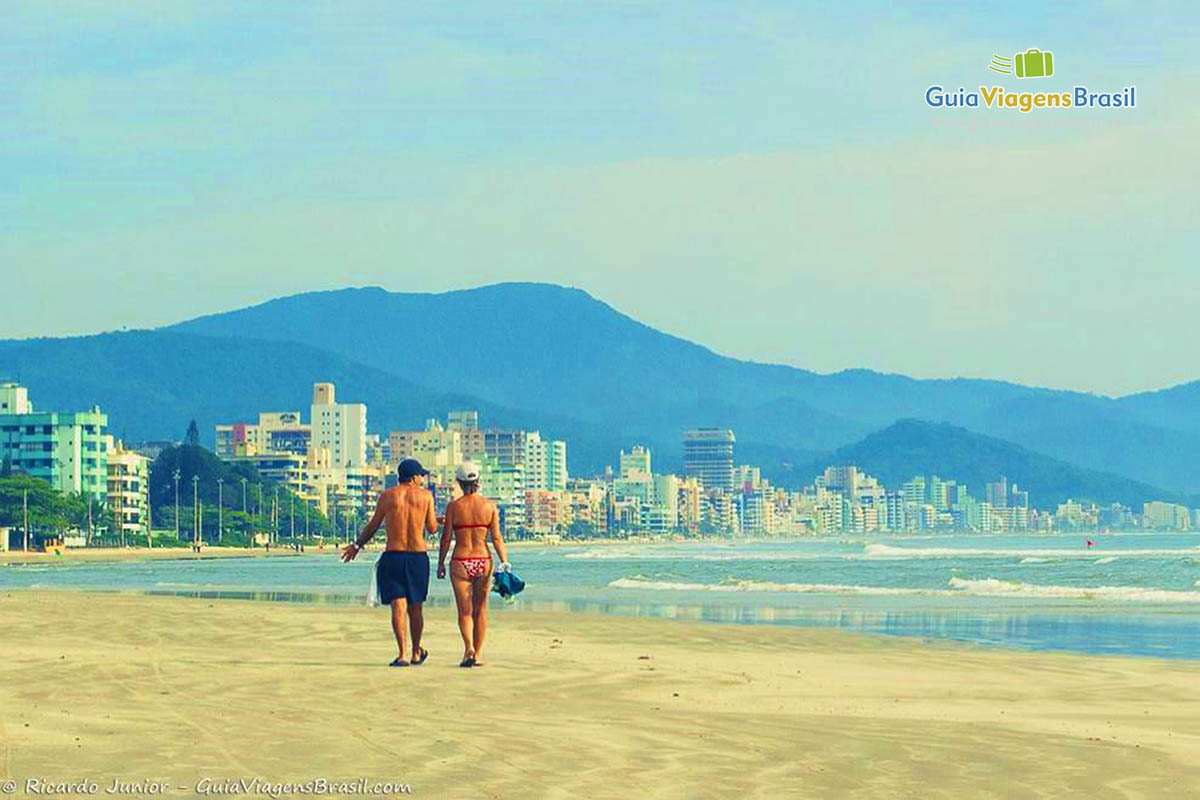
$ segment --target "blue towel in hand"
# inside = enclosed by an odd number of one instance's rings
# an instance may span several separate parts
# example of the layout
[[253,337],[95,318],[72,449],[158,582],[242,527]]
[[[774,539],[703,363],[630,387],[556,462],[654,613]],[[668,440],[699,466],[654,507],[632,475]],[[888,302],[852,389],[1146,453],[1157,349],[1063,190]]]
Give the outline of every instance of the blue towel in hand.
[[525,587],[525,582],[518,576],[510,570],[495,573],[492,591],[497,593],[503,598],[507,599],[520,593]]

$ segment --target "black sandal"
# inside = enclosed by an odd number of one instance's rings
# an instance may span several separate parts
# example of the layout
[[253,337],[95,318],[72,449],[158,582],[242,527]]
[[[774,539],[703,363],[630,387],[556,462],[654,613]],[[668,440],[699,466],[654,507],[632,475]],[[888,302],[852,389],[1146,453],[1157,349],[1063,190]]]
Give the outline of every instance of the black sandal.
[[460,667],[467,668],[475,666],[475,660],[472,656],[464,659],[460,662]]
[[419,658],[415,658],[411,660],[411,665],[419,665],[423,664],[429,655],[428,651],[421,647]]
[[389,667],[405,667],[409,666],[409,662],[398,657],[388,664]]

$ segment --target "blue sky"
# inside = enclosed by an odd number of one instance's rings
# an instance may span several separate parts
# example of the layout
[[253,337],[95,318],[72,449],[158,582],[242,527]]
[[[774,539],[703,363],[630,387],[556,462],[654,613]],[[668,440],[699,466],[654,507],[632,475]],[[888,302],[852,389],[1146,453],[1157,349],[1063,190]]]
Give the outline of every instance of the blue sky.
[[[791,3],[660,3],[403,4],[375,2],[252,4],[82,0],[72,3],[13,2],[1,30],[0,264],[4,266],[0,337],[58,335],[157,325],[305,290],[375,284],[397,291],[438,291],[504,280],[540,280],[578,286],[643,321],[732,355],[827,371],[860,366],[924,376],[972,375],[1117,394],[1200,378],[1191,345],[1199,333],[1197,250],[1197,10],[1186,3],[863,3],[811,8]],[[1137,110],[1071,113],[1068,128],[935,128],[922,94],[933,82],[953,88],[997,83],[1013,90],[1139,87]],[[1057,75],[1036,86],[987,71],[990,54],[1010,55],[1033,46],[1054,51]],[[949,118],[986,122],[1019,117],[992,109]]]

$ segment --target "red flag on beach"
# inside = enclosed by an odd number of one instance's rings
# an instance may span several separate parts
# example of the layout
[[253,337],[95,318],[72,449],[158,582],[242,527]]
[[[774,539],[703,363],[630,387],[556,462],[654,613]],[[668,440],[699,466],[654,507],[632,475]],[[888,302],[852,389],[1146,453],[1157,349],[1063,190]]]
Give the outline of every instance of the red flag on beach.
[[1092,540],[1088,539],[1086,542],[1087,547],[1091,548],[1095,544]]

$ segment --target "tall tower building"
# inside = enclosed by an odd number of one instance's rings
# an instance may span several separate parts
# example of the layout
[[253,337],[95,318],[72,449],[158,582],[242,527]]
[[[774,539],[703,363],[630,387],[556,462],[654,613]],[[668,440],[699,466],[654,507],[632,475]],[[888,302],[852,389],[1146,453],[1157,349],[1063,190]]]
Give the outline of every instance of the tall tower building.
[[734,470],[734,452],[735,436],[733,430],[720,428],[698,428],[685,431],[683,440],[685,477],[696,477],[706,490],[720,489],[727,493],[732,493],[735,485]]
[[927,486],[925,476],[915,476],[903,484],[901,490],[904,498],[904,502],[918,506],[926,504],[928,501]]
[[477,430],[479,427],[479,418],[478,411],[474,410],[453,410],[448,413],[447,429],[460,431],[467,430]]
[[57,490],[66,494],[85,494],[102,503],[106,500],[108,480],[106,427],[108,417],[96,407],[89,411],[71,413],[36,411],[25,387],[14,383],[2,383],[0,387],[0,461],[7,458],[13,468],[45,481]]
[[311,448],[324,448],[329,451],[331,463],[336,468],[358,468],[366,466],[366,404],[338,404],[336,400],[334,383],[315,383],[313,389],[313,402],[311,408]]
[[627,478],[634,474],[651,475],[651,454],[649,449],[638,444],[629,452],[621,451],[619,459],[619,474],[621,478]]
[[1000,480],[996,482],[986,484],[986,502],[990,503],[993,508],[1004,508],[1008,506],[1008,485],[1006,477],[1001,476]]

